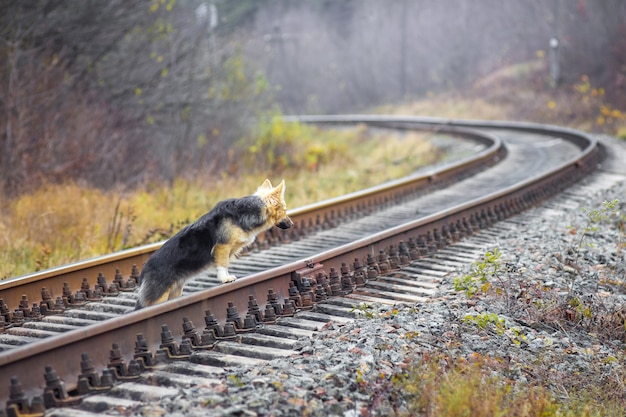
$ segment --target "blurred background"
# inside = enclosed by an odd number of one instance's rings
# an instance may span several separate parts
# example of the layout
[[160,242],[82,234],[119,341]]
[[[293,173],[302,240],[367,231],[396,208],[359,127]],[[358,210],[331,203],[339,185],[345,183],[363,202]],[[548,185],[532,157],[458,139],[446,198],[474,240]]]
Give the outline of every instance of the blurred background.
[[[3,196],[13,196],[46,182],[75,178],[97,187],[134,186],[149,179],[169,181],[199,171],[222,172],[233,143],[250,134],[260,117],[277,114],[397,111],[446,115],[453,102],[477,99],[512,111],[495,117],[567,123],[587,120],[585,128],[619,134],[626,104],[626,4],[623,0],[442,0],[300,0],[156,0],[148,1],[4,0],[0,2],[0,188]],[[431,107],[405,107],[421,101],[434,103]]]

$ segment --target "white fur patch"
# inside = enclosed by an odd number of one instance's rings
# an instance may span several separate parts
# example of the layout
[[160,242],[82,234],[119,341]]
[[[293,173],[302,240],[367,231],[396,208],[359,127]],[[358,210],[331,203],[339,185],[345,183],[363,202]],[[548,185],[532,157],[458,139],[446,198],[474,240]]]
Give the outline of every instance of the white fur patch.
[[222,282],[224,283],[231,282],[236,280],[236,278],[234,275],[230,275],[227,268],[218,266],[217,268],[216,266],[217,275],[218,279]]

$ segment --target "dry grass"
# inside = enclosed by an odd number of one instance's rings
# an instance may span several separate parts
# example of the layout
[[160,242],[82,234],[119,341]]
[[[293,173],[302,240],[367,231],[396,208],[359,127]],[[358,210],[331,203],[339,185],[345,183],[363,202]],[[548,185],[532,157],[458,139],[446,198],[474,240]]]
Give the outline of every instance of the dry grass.
[[510,103],[508,104],[497,103],[486,98],[479,97],[474,95],[463,95],[455,93],[431,95],[423,99],[413,101],[396,106],[382,106],[376,109],[376,113],[387,114],[409,115],[449,118],[460,118],[490,120],[501,120],[509,118],[509,115],[514,113],[514,105]]
[[[271,164],[247,165],[243,163],[233,172],[225,172],[218,176],[200,173],[193,179],[179,179],[171,184],[147,184],[141,189],[133,191],[101,191],[73,182],[57,185],[49,185],[0,206],[0,277],[6,278],[36,271],[167,238],[187,224],[205,213],[219,200],[250,194],[267,178],[277,182],[285,177],[287,184],[286,199],[290,208],[297,207],[364,188],[406,175],[420,167],[435,161],[439,155],[421,133],[376,135],[365,127],[349,130],[323,132],[313,128],[296,125],[292,127],[279,126],[283,135],[298,135],[293,141],[295,147],[284,152],[286,164],[278,167]],[[315,154],[316,158],[293,163],[297,156],[293,154],[303,149]],[[412,149],[411,154],[407,155],[406,149]]]
[[440,94],[429,94],[424,98],[398,105],[384,106],[377,109],[378,113],[407,114],[425,116],[493,120],[513,120],[552,124],[566,126],[591,132],[604,133],[626,139],[626,109],[617,108],[609,100],[605,86],[598,85],[586,75],[582,74],[577,80],[568,84],[564,83],[555,88],[550,86],[549,71],[544,55],[540,54],[536,59],[502,68],[476,81],[473,86],[465,91]]
[[406,412],[396,414],[397,417],[413,416],[428,417],[462,417],[466,416],[479,417],[601,417],[623,416],[623,406],[619,400],[606,398],[608,395],[598,388],[586,386],[578,392],[570,392],[569,396],[562,398],[555,397],[554,393],[542,385],[523,383],[504,377],[507,365],[504,361],[476,355],[469,360],[449,357],[443,353],[418,360],[411,364],[407,371],[395,378],[394,387],[408,402]]

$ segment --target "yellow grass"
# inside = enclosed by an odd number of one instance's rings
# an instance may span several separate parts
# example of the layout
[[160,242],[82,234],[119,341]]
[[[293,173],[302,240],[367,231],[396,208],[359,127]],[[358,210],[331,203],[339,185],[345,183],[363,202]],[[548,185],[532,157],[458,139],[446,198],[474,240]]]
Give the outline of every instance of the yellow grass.
[[407,399],[407,411],[395,414],[396,417],[418,416],[425,417],[503,417],[507,416],[526,417],[606,417],[623,415],[623,407],[619,398],[610,398],[612,393],[591,387],[585,392],[571,392],[567,398],[557,398],[547,387],[507,378],[501,375],[506,373],[506,363],[499,359],[476,356],[470,362],[463,358],[446,358],[442,354],[431,357],[427,360],[418,360],[412,363],[406,371],[394,379],[395,388]]
[[423,99],[413,101],[399,105],[387,106],[382,106],[376,109],[376,113],[387,114],[410,115],[449,118],[460,118],[490,120],[498,120],[507,119],[509,115],[514,113],[514,106],[510,103],[505,104],[482,98],[465,96],[457,93],[451,93],[447,94],[431,95]]
[[[323,131],[299,125],[291,127],[280,126],[278,134],[289,135],[294,131],[302,137],[293,139],[293,148],[286,151],[283,165],[277,166],[258,159],[256,165],[241,164],[234,174],[225,172],[220,175],[200,173],[193,179],[179,179],[170,184],[148,184],[134,191],[98,190],[71,181],[64,184],[50,185],[5,203],[0,208],[0,278],[16,276],[163,239],[171,235],[206,212],[219,200],[253,193],[266,177],[275,183],[284,178],[287,184],[286,199],[290,209],[364,188],[406,175],[423,165],[434,162],[439,155],[421,133],[376,135],[364,127],[350,130]],[[308,151],[309,159],[301,159],[295,152]],[[258,146],[254,138],[242,146]],[[243,153],[242,161],[253,153],[249,150]],[[276,137],[269,142],[284,144]]]

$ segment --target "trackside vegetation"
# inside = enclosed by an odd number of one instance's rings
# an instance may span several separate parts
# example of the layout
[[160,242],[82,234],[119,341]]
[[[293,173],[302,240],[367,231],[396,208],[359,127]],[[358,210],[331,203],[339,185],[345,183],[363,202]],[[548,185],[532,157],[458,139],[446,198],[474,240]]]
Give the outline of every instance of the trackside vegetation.
[[[421,133],[407,133],[402,135],[374,133],[363,126],[341,130],[323,130],[304,124],[283,122],[278,116],[261,119],[248,136],[242,138],[231,148],[219,174],[200,171],[193,177],[185,176],[170,182],[148,181],[133,189],[103,190],[70,180],[60,183],[51,183],[3,203],[0,207],[0,278],[11,277],[165,239],[206,212],[219,200],[253,193],[262,179],[268,178],[274,181],[286,180],[286,197],[289,207],[293,208],[361,189],[406,175],[420,167],[436,161],[441,156]],[[409,158],[405,149],[413,149]]]

